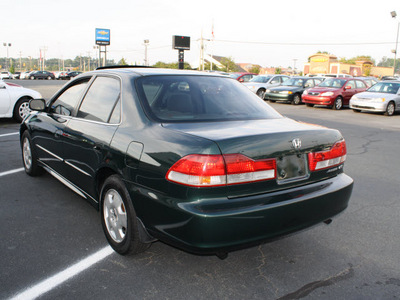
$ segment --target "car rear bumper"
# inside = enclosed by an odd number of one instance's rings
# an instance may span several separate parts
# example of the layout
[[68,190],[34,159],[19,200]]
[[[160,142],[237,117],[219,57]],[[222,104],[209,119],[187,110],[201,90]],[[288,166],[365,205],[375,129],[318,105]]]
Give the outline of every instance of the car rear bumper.
[[282,191],[260,195],[233,199],[203,200],[176,203],[175,208],[171,211],[164,206],[164,214],[172,214],[174,221],[168,224],[165,220],[159,224],[156,220],[142,220],[151,235],[170,244],[194,253],[214,254],[223,251],[229,251],[254,245],[286,235],[306,228],[331,218],[341,212],[347,207],[353,189],[353,180],[343,173],[335,177],[315,183]]
[[302,102],[305,103],[313,104],[318,105],[333,105],[334,99],[334,98],[323,96],[315,96],[303,95],[302,98]]

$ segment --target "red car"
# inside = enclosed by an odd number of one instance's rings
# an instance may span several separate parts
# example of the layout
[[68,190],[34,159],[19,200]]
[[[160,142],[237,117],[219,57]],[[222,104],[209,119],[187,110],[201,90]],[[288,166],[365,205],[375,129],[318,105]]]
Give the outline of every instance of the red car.
[[330,79],[327,79],[317,86],[309,89],[305,91],[302,95],[302,102],[308,106],[321,105],[330,106],[336,110],[340,110],[344,105],[348,105],[350,100],[353,95],[362,92],[366,90],[367,88],[366,84],[361,80],[352,78],[334,78]]
[[232,73],[228,76],[235,79],[239,81],[240,82],[246,82],[250,81],[253,77],[257,76],[257,74],[251,73]]

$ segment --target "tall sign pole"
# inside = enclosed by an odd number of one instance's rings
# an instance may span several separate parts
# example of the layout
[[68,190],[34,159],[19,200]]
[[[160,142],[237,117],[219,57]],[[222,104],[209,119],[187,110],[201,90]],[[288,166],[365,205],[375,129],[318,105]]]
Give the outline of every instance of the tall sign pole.
[[[99,47],[99,66],[105,66],[107,63],[107,46],[110,45],[110,29],[108,29],[96,28],[95,33],[95,42]],[[103,65],[101,62],[101,53],[104,53],[104,60]],[[102,52],[101,47],[104,46],[104,50]]]
[[178,50],[178,68],[180,69],[184,69],[184,50],[190,50],[190,37],[184,36],[176,36],[176,35],[172,37],[172,48]]

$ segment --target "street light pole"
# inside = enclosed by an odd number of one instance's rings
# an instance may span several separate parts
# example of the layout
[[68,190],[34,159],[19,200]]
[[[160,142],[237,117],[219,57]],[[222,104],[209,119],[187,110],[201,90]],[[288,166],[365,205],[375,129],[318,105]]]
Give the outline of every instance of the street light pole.
[[146,66],[150,65],[148,63],[147,48],[149,44],[149,40],[147,38],[145,41],[144,39],[145,53],[145,57],[144,62],[145,60],[145,66]]
[[13,46],[12,45],[11,43],[3,43],[3,46],[7,47],[6,48],[7,53],[6,68],[8,72],[9,66],[9,47]]
[[[396,41],[394,53],[394,66],[393,75],[395,75],[396,69],[396,63],[397,49],[399,33],[400,26],[400,22],[398,22],[398,26],[397,31]],[[392,11],[391,14],[392,18],[396,18],[397,14],[396,11]]]

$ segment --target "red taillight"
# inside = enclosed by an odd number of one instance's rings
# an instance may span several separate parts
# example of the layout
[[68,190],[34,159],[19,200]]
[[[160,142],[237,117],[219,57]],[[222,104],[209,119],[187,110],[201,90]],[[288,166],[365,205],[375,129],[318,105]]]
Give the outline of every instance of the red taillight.
[[309,167],[310,171],[314,171],[323,169],[335,166],[340,164],[344,162],[346,158],[346,154],[347,152],[346,148],[346,144],[344,140],[335,143],[330,150],[326,151],[317,152],[308,154],[309,163]]
[[192,186],[217,186],[229,184],[235,184],[263,180],[273,179],[276,175],[276,163],[274,159],[262,160],[253,160],[241,154],[215,155],[194,155],[185,156],[171,167],[166,176],[168,180],[182,184]]

